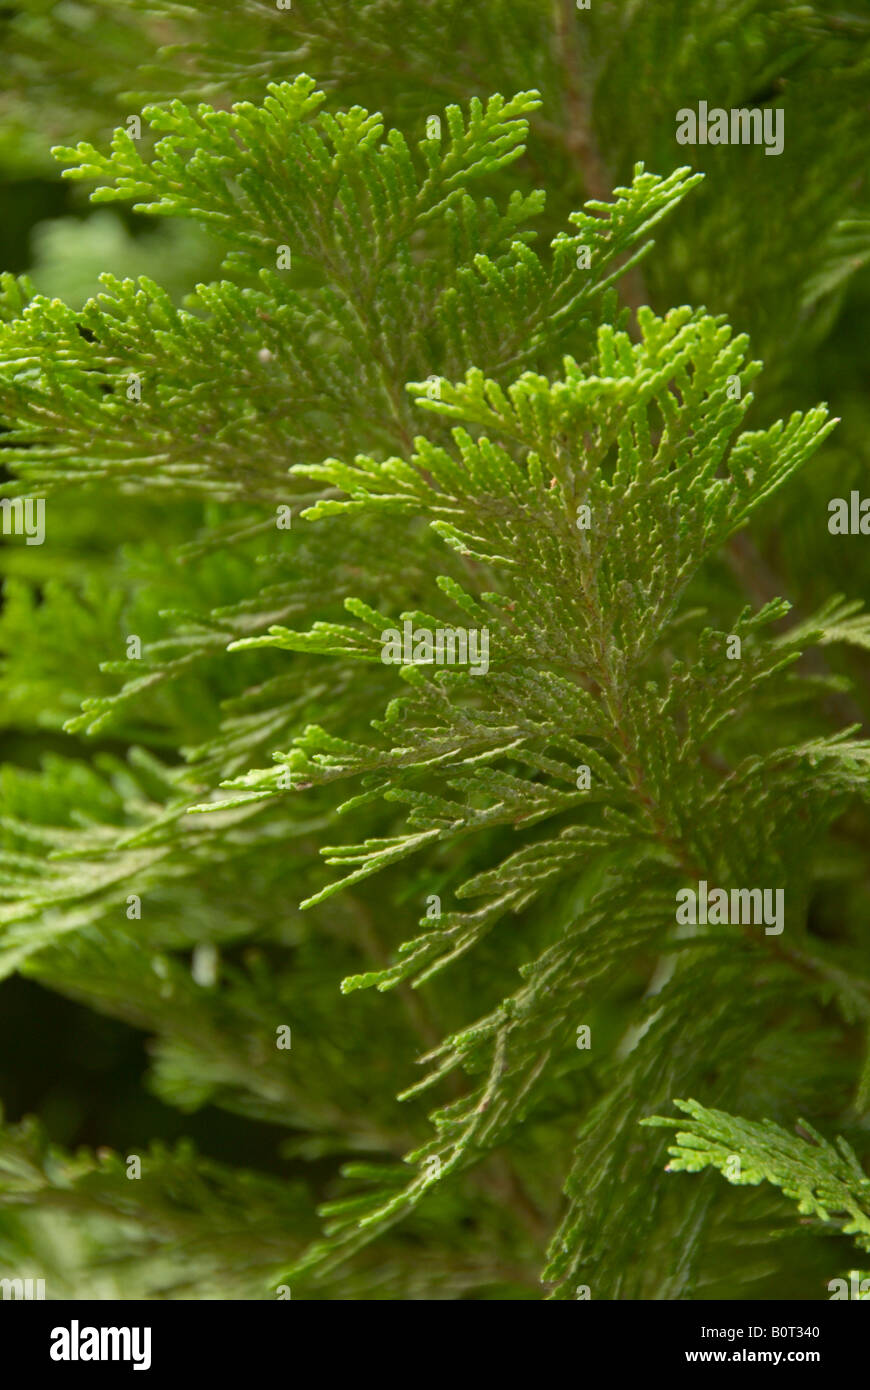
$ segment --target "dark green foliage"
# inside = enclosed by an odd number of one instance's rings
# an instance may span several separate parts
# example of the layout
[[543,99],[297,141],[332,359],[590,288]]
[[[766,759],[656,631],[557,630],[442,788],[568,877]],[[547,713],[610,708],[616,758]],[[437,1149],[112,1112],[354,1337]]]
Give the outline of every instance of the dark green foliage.
[[[4,547],[2,716],[15,745],[1,775],[0,974],[17,972],[149,1036],[151,1091],[187,1115],[211,1106],[273,1126],[280,1178],[160,1145],[102,1157],[62,1155],[31,1124],[0,1129],[0,1263],[45,1269],[58,1297],[268,1297],[287,1284],[298,1298],[820,1298],[851,1256],[816,1231],[868,1236],[867,708],[866,540],[829,535],[827,501],[854,488],[868,460],[863,333],[870,253],[865,97],[870,31],[866,18],[784,0],[565,3],[244,5],[84,3],[60,8],[30,0],[5,20],[13,57],[5,124],[39,134],[100,210],[43,227],[29,275],[2,277],[0,408],[8,496],[46,496],[46,545]],[[785,149],[676,146],[675,111],[698,103],[785,108]],[[785,890],[784,927],[678,923],[676,893],[698,884]],[[386,630],[486,629],[488,669],[381,660]],[[119,261],[88,296],[91,227]],[[659,1133],[675,1103],[692,1117],[670,1148]],[[675,1178],[710,1166],[757,1191],[735,1194],[715,1176]],[[813,1228],[790,1221],[793,1197]]]

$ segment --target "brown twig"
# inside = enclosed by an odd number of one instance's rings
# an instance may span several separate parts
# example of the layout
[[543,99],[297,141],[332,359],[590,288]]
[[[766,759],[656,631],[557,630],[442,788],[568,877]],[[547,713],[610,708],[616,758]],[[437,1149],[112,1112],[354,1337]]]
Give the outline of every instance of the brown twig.
[[[614,183],[603,161],[594,135],[591,98],[593,85],[592,68],[585,46],[582,29],[573,0],[554,0],[555,11],[554,38],[556,60],[563,76],[563,143],[569,157],[579,172],[587,197],[597,200],[608,200]],[[617,288],[624,303],[634,312],[649,302],[646,285],[639,268],[635,266],[618,279]]]

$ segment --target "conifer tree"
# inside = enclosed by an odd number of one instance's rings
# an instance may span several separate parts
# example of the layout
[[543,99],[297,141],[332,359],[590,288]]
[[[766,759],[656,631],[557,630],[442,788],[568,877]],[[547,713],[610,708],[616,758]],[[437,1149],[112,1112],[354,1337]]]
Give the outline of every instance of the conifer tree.
[[[0,976],[18,975],[148,1038],[148,1092],[185,1115],[231,1113],[274,1152],[269,1169],[156,1137],[147,1147],[59,1147],[44,1115],[0,1127],[0,1267],[42,1273],[52,1298],[593,1299],[824,1298],[870,1263],[867,682],[866,539],[836,533],[829,503],[860,491],[868,422],[861,337],[870,258],[866,102],[870,23],[823,3],[645,0],[331,3],[279,5],[25,0],[2,20],[12,61],[0,151],[45,179],[50,145],[70,211],[36,230],[28,273],[1,276],[0,354],[3,491],[2,715],[11,753],[2,773]],[[677,144],[676,114],[699,104],[784,111],[784,146]],[[44,498],[44,545],[8,534]]]

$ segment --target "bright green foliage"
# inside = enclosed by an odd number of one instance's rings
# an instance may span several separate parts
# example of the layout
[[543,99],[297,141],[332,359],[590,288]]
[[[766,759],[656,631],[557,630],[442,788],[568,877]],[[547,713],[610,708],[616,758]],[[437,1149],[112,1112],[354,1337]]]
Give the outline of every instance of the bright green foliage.
[[[827,533],[827,498],[847,495],[870,438],[849,325],[866,300],[866,187],[844,169],[868,144],[847,99],[866,73],[870,34],[859,20],[792,3],[512,3],[247,6],[81,4],[61,12],[31,0],[11,20],[15,73],[53,85],[83,24],[116,56],[142,45],[149,104],[130,106],[110,68],[98,101],[70,78],[78,115],[54,153],[95,201],[161,220],[157,242],[102,219],[99,232],[150,273],[106,276],[87,300],[74,242],[54,266],[69,302],[42,292],[50,261],[2,281],[0,404],[9,494],[47,496],[47,544],[4,550],[2,721],[24,744],[1,773],[0,965],[147,1033],[152,1093],[188,1115],[209,1105],[274,1127],[286,1181],[155,1142],[131,1181],[123,1155],[65,1157],[28,1124],[0,1129],[0,1263],[38,1265],[75,1297],[199,1297],[443,1298],[684,1298],[780,1292],[783,1240],[797,1251],[794,1297],[818,1297],[849,1256],[794,1222],[776,1188],[825,1225],[867,1235],[867,830],[866,552]],[[784,94],[786,150],[677,148],[673,113],[700,99],[757,105]],[[700,882],[785,889],[785,928],[677,924],[676,892]],[[487,630],[488,669],[383,658],[385,634],[408,623],[419,632]],[[693,1117],[671,1150],[642,1121],[676,1103]],[[736,1153],[746,1194],[672,1172],[726,1166]],[[831,148],[799,121],[812,96]],[[10,119],[35,119],[19,92]],[[848,94],[832,101],[826,63]],[[122,123],[141,110],[141,139]]]
[[[870,1181],[850,1145],[840,1138],[834,1147],[809,1125],[799,1123],[800,1137],[792,1136],[770,1121],[754,1122],[740,1120],[719,1111],[706,1109],[694,1101],[675,1101],[676,1106],[691,1117],[690,1129],[679,1131],[670,1149],[669,1171],[697,1172],[711,1166],[737,1185],[756,1185],[766,1180],[798,1204],[799,1213],[827,1222],[837,1218],[845,1234],[854,1235],[861,1250],[870,1248]],[[671,1126],[676,1122],[655,1116],[644,1123]]]

